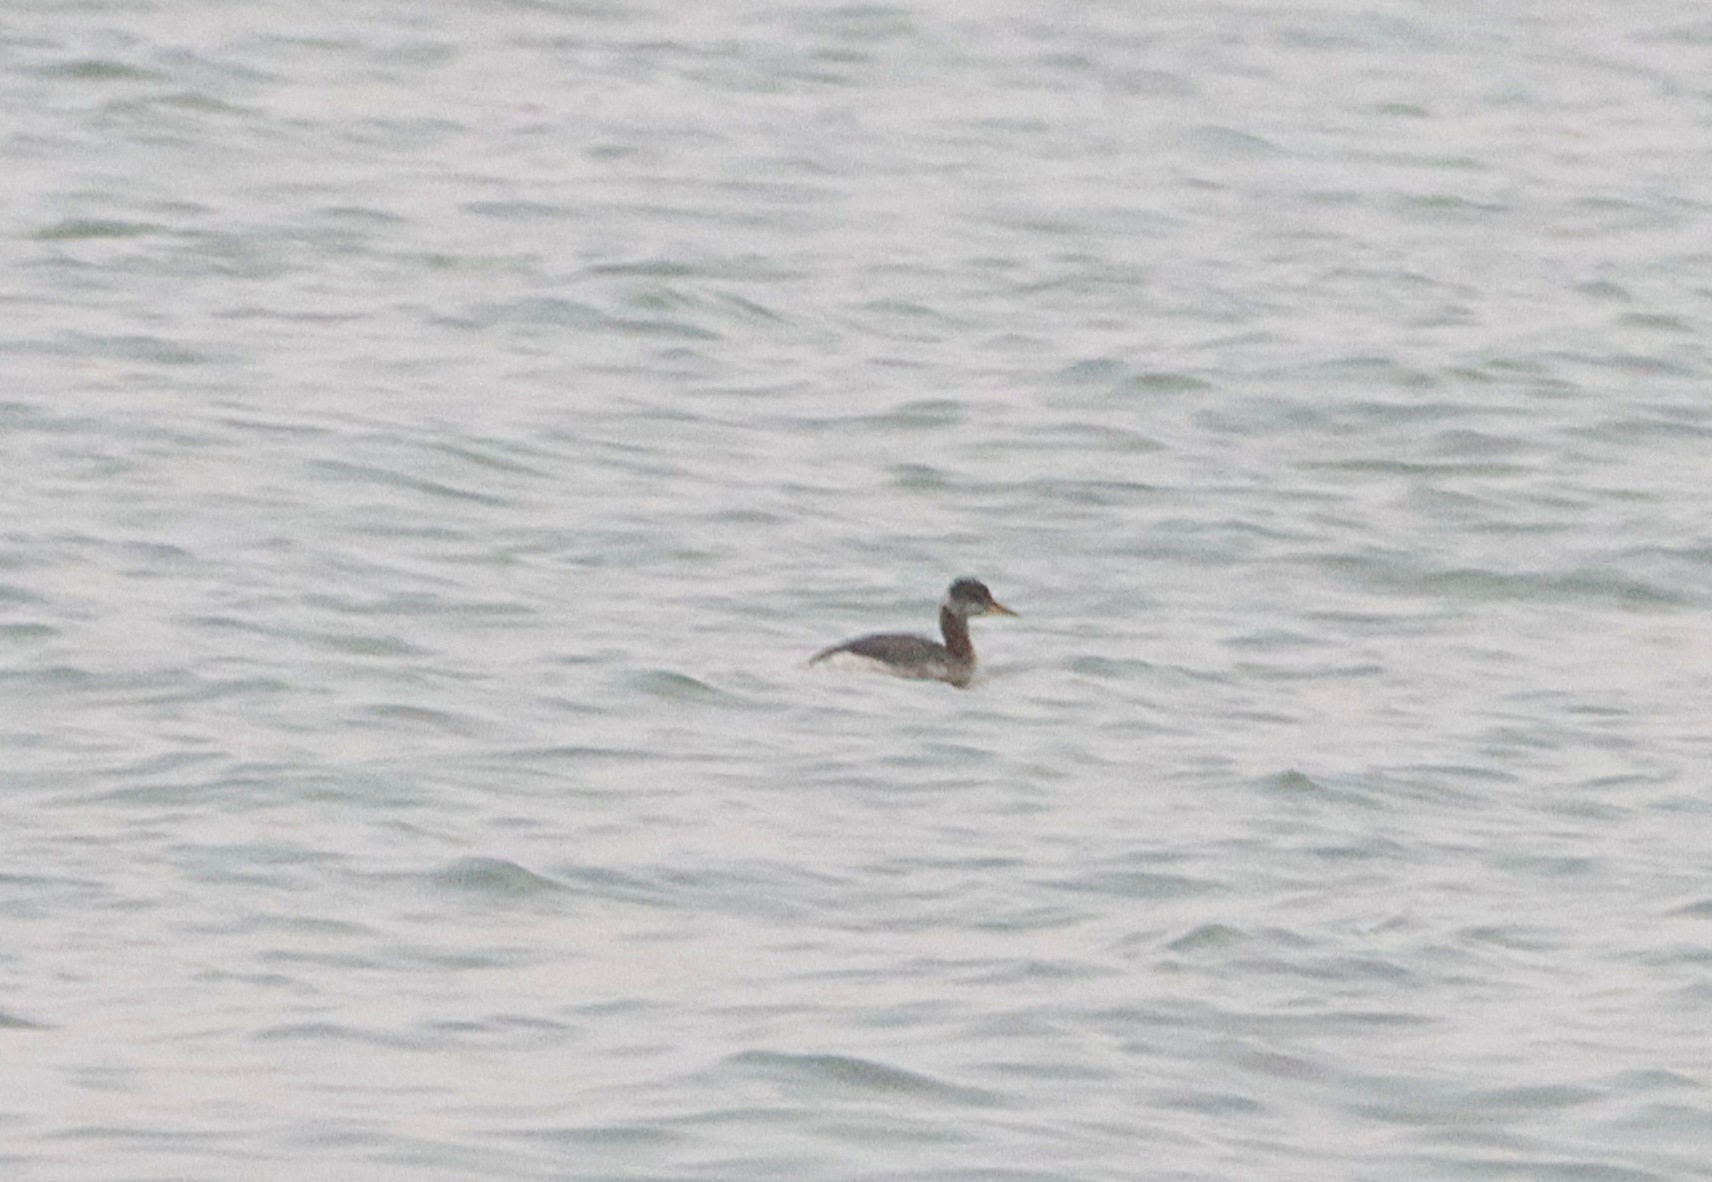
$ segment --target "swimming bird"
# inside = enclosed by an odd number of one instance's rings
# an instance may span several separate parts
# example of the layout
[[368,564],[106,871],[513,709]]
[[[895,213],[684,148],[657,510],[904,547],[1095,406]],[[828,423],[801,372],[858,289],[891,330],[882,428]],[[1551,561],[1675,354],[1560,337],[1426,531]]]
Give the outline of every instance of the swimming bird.
[[939,620],[944,644],[919,635],[892,633],[862,636],[824,649],[810,658],[810,665],[846,657],[872,668],[906,678],[941,680],[963,689],[972,681],[977,661],[966,621],[974,616],[991,615],[1015,616],[1019,614],[997,602],[985,584],[967,576],[953,581],[940,605]]

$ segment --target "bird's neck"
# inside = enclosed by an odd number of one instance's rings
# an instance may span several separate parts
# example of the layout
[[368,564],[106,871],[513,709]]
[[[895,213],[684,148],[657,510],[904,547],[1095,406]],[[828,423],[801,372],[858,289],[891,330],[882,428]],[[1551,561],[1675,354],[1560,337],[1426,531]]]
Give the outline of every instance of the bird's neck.
[[975,655],[971,641],[966,620],[947,606],[942,606],[940,610],[940,626],[947,650],[954,658],[973,661]]

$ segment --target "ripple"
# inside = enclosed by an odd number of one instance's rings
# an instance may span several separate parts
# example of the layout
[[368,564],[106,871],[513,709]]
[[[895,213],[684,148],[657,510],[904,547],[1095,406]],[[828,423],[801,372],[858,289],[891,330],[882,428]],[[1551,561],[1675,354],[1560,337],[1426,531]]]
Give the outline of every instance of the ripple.
[[1078,656],[1069,662],[1068,667],[1072,672],[1106,680],[1132,680],[1144,677],[1157,671],[1158,666],[1146,660],[1130,658],[1112,658],[1100,656]]
[[670,670],[649,670],[629,676],[626,680],[628,687],[647,696],[673,701],[696,701],[710,703],[738,703],[740,699],[709,683],[684,673]]
[[753,1050],[738,1053],[725,1060],[725,1064],[748,1074],[757,1074],[779,1082],[848,1088],[903,1098],[916,1098],[979,1106],[991,1106],[1000,1103],[1000,1097],[995,1093],[981,1089],[949,1084],[929,1076],[900,1069],[872,1060],[833,1054],[792,1054]]
[[1268,1110],[1267,1106],[1249,1097],[1229,1092],[1191,1091],[1164,1094],[1158,1101],[1164,1107],[1223,1117],[1260,1115]]
[[1565,572],[1513,572],[1482,568],[1431,568],[1415,566],[1400,557],[1340,556],[1323,557],[1325,567],[1342,570],[1373,588],[1471,602],[1496,601],[1524,601],[1619,605],[1628,607],[1658,609],[1688,606],[1691,601],[1684,595],[1647,581],[1604,569],[1584,569]]
[[1061,890],[1112,895],[1130,898],[1157,900],[1196,896],[1217,892],[1224,888],[1216,882],[1183,876],[1135,871],[1101,870],[1067,879],[1059,879],[1045,884]]
[[514,862],[486,857],[468,857],[460,860],[433,874],[430,880],[436,887],[461,893],[510,899],[537,897],[563,891],[566,887],[551,879],[528,870]]
[[472,715],[400,703],[380,703],[364,707],[360,713],[360,717],[383,723],[394,723],[447,735],[478,735],[486,729],[486,724]]
[[256,1041],[275,1042],[351,1043],[366,1046],[399,1050],[426,1050],[433,1046],[432,1040],[331,1022],[300,1022],[276,1024],[256,1031],[251,1037]]
[[1264,793],[1288,799],[1354,804],[1366,807],[1377,807],[1378,803],[1367,793],[1332,786],[1296,770],[1289,770],[1266,777],[1258,782],[1259,789]]
[[1668,914],[1695,918],[1712,920],[1712,895],[1706,898],[1692,903],[1683,905],[1668,912]]
[[40,71],[44,76],[79,81],[110,82],[163,82],[167,80],[167,76],[158,71],[137,67],[127,63],[110,59],[81,59],[56,64]]
[[1489,1112],[1495,1110],[1549,1111],[1572,1108],[1600,1101],[1604,1096],[1603,1092],[1593,1088],[1559,1084],[1555,1085],[1522,1086],[1477,1090],[1465,1093],[1459,1101],[1473,1111]]
[[1168,942],[1166,948],[1176,953],[1227,950],[1247,943],[1251,940],[1248,934],[1239,929],[1225,924],[1214,923],[1202,925]]
[[313,469],[339,482],[384,486],[422,493],[432,497],[501,507],[509,503],[506,498],[466,488],[461,488],[439,481],[425,479],[379,467],[334,460],[318,459],[310,462]]
[[52,1029],[48,1025],[29,1019],[8,1011],[0,1010],[0,1030],[43,1030]]
[[620,1124],[522,1128],[511,1131],[509,1136],[556,1145],[575,1148],[616,1149],[656,1149],[675,1145],[688,1140],[682,1133],[652,1125]]
[[133,238],[162,233],[166,227],[151,223],[95,219],[74,219],[60,221],[35,233],[32,237],[41,241],[72,241]]

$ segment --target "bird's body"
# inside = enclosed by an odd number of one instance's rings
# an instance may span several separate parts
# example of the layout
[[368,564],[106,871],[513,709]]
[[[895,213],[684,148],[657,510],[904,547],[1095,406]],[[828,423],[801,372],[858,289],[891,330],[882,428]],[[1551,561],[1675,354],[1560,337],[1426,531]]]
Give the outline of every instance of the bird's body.
[[952,584],[940,606],[939,619],[943,644],[922,636],[898,633],[872,634],[826,648],[811,658],[810,664],[857,662],[900,677],[944,681],[963,689],[973,678],[977,662],[966,620],[979,615],[1017,615],[994,599],[986,586],[975,579],[960,578]]

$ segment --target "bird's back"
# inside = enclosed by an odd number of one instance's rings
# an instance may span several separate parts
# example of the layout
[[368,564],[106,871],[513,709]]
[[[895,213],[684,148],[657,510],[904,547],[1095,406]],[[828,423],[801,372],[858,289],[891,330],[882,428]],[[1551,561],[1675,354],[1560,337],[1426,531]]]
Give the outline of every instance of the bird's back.
[[877,664],[893,674],[904,677],[944,680],[959,684],[966,682],[971,671],[964,663],[955,660],[945,645],[917,635],[888,633],[864,636],[829,647],[810,659],[811,665],[846,655]]

